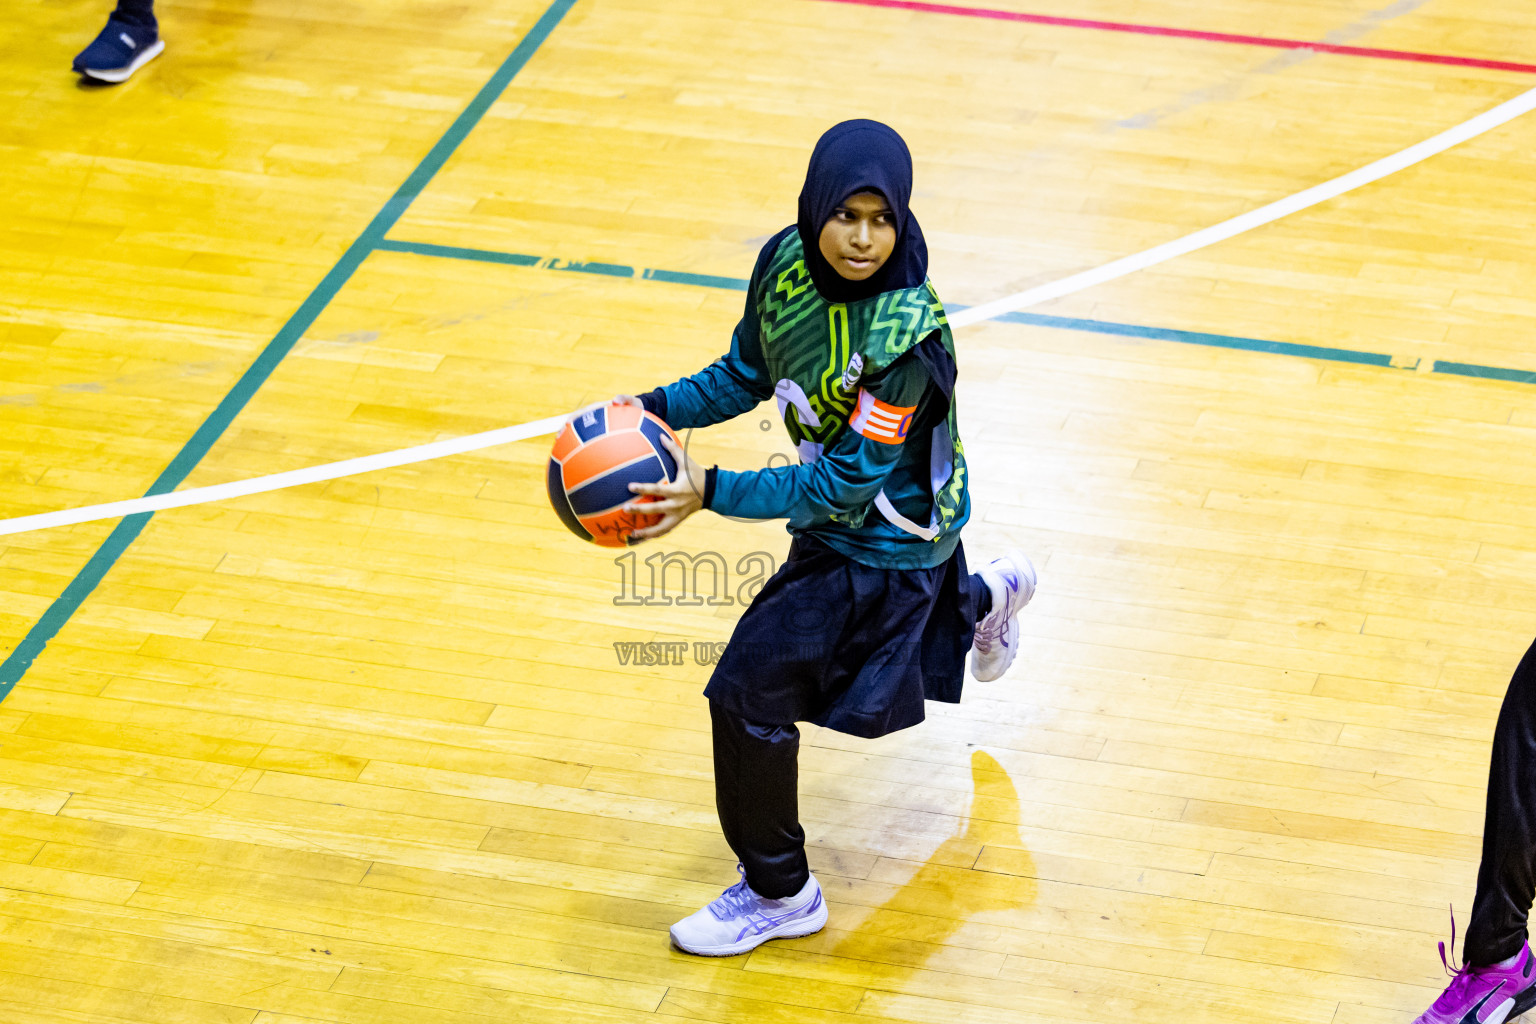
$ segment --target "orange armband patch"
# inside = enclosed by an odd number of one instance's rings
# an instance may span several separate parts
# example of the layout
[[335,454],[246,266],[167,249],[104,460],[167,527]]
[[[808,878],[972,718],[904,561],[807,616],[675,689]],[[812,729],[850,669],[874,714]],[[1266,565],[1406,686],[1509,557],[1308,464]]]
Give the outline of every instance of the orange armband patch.
[[905,441],[916,406],[906,407],[895,406],[878,399],[868,391],[860,389],[856,410],[849,423],[850,427],[862,436],[882,443],[899,445]]

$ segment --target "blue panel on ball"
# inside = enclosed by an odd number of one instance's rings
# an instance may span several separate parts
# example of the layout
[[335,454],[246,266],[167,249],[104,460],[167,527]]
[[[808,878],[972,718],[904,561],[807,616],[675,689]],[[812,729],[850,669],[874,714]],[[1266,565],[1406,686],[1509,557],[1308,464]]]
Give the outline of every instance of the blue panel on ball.
[[588,541],[593,539],[590,533],[581,525],[572,509],[564,488],[560,465],[553,459],[549,459],[546,483],[550,502],[563,524],[581,539]]
[[665,433],[663,427],[653,419],[648,417],[643,419],[640,425],[640,430],[649,441],[661,460],[666,472],[666,476],[669,481],[677,479],[677,466],[675,460],[663,445],[661,439]]
[[574,428],[578,436],[583,443],[590,441],[606,432],[606,408],[601,406],[584,412],[573,421]]
[[591,516],[620,506],[635,496],[627,489],[631,482],[654,483],[662,480],[662,466],[659,459],[647,458],[626,466],[612,470],[570,491],[569,498],[572,509],[578,517]]

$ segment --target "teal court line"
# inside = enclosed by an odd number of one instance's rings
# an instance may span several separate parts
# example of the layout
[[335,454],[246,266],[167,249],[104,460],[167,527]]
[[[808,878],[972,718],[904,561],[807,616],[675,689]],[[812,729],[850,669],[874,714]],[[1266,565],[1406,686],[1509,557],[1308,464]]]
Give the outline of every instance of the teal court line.
[[[146,492],[145,497],[173,492],[206,455],[275,369],[396,223],[560,23],[577,0],[554,0],[438,141],[264,349]],[[148,524],[153,512],[123,518],[94,554],[0,666],[0,701],[7,697],[34,662]]]
[[[1306,344],[1016,311],[995,318],[999,321],[1092,333],[1291,356],[1369,366],[1415,370],[1420,362],[1416,359],[1396,360],[1389,354]],[[746,292],[750,283],[745,279],[628,266],[620,264],[568,261],[555,258],[392,239],[380,241],[378,250],[567,272],[656,281]],[[1536,384],[1536,372],[1436,360],[1430,372],[1532,384]],[[949,304],[949,313],[959,312],[967,307]]]
[[1536,371],[1530,371],[1437,360],[1433,368],[1434,372],[1528,384],[1536,384]]

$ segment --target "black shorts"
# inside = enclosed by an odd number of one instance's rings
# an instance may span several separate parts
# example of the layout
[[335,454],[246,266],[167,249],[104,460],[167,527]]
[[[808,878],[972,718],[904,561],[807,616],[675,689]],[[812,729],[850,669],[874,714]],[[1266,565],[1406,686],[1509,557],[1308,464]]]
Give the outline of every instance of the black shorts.
[[948,561],[930,569],[879,569],[860,564],[812,537],[795,538],[785,564],[770,578],[739,621],[704,693],[712,702],[746,720],[775,726],[804,721],[856,736],[873,738],[915,725],[924,720],[924,699],[959,703],[963,686],[965,656],[972,642],[978,597],[959,545]]

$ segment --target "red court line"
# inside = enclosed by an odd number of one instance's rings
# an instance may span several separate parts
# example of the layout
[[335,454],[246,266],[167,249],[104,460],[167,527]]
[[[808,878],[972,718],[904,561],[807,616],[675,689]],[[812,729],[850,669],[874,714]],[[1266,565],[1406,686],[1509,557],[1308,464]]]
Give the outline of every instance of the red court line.
[[1521,63],[1409,51],[1362,47],[1269,37],[1175,28],[1171,27],[1041,15],[985,8],[956,6],[909,0],[822,0],[827,2],[1036,24],[1257,46],[1279,49],[1310,50],[1323,53],[1464,67],[1536,73],[1536,64]]

